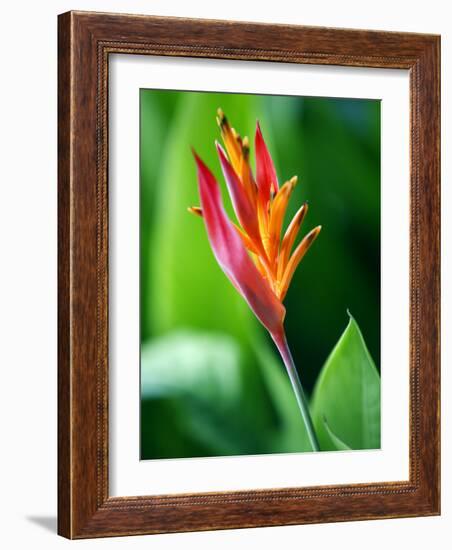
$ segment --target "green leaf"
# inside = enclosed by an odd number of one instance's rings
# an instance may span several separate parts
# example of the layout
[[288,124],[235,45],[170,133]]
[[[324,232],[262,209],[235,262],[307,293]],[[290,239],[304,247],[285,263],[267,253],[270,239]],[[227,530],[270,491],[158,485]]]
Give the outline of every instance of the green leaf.
[[324,417],[323,422],[325,429],[330,437],[337,450],[350,450],[350,447],[346,444],[335,434],[333,432],[329,426],[328,422],[327,421]]
[[[326,362],[320,374],[315,387],[312,402],[313,420],[322,450],[337,450],[341,442],[351,449],[371,449],[380,448],[380,378],[356,321],[351,315],[348,326]],[[323,420],[327,418],[327,426]]]

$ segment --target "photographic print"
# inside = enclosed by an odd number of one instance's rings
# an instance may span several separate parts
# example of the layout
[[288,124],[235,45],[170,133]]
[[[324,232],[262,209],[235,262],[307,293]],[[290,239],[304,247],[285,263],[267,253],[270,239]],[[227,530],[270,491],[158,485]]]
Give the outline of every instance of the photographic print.
[[440,507],[440,36],[427,34],[78,12],[60,14],[58,29],[58,532],[67,539],[438,515]]
[[140,263],[141,361],[140,441],[141,459],[162,459],[370,449],[380,449],[380,100],[282,96],[140,89]]

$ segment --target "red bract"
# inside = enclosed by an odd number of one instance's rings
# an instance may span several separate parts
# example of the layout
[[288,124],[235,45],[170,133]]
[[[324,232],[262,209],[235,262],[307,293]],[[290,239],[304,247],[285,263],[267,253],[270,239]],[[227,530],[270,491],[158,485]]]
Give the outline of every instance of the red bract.
[[267,203],[270,199],[271,192],[277,192],[279,188],[278,181],[274,164],[263,138],[259,123],[257,123],[256,128],[255,138],[256,160],[257,158],[256,172],[257,186],[259,190],[259,194],[263,201]]

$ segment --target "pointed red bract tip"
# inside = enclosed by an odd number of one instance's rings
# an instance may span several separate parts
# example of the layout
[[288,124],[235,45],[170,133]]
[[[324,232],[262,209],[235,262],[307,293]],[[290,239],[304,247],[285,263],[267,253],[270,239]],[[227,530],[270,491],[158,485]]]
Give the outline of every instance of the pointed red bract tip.
[[256,166],[256,180],[259,191],[259,195],[263,204],[266,204],[270,198],[271,188],[274,187],[275,192],[279,190],[279,185],[276,172],[273,161],[264,140],[259,123],[258,121],[256,125],[255,142]]

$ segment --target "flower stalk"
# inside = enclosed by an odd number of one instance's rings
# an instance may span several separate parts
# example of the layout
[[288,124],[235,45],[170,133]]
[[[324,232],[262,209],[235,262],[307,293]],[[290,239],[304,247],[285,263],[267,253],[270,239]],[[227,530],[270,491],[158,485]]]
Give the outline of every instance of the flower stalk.
[[309,405],[300,380],[293,358],[284,333],[280,335],[271,335],[274,342],[282,358],[288,374],[297,402],[299,408],[306,428],[308,438],[313,451],[319,451],[320,449],[318,441],[314,427],[309,409]]

